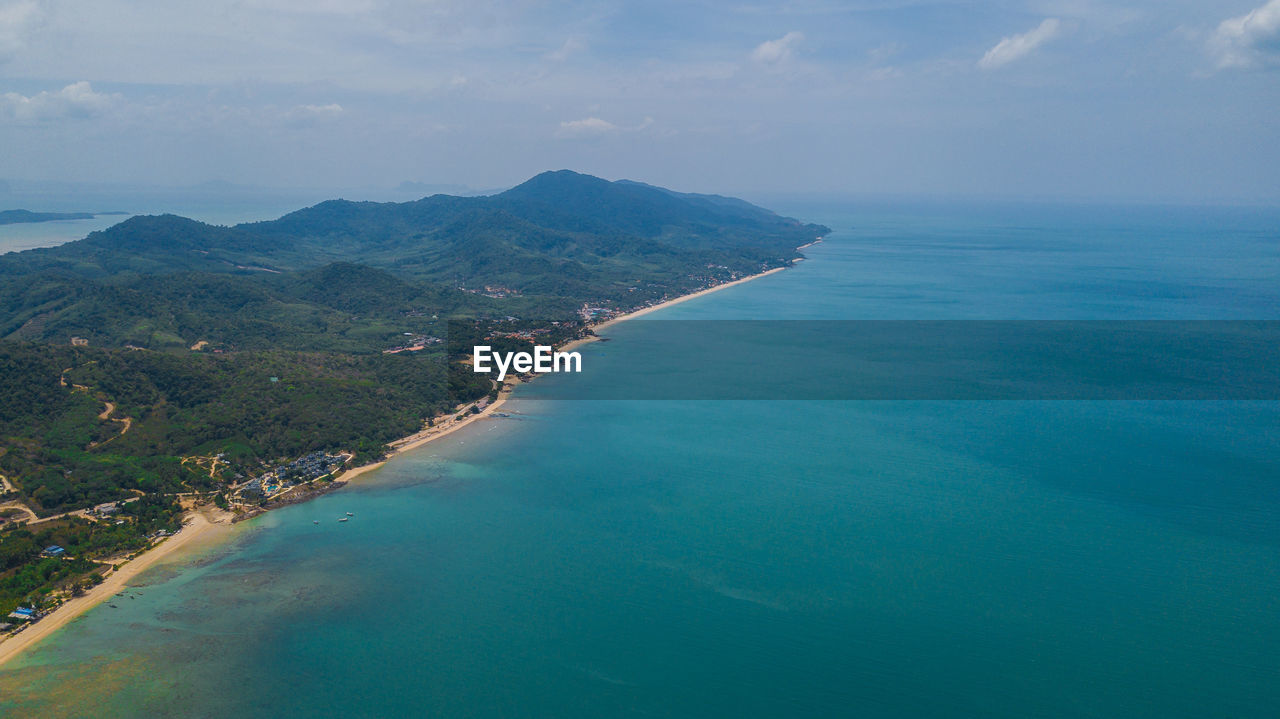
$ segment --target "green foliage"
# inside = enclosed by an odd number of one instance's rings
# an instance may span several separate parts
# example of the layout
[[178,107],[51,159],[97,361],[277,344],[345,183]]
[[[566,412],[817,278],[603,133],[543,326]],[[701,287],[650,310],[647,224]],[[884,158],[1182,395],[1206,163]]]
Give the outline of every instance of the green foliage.
[[[541,174],[520,186],[491,197],[462,198],[439,195],[408,203],[325,202],[271,221],[222,228],[171,215],[135,217],[65,246],[0,255],[0,470],[16,485],[18,497],[41,516],[127,499],[117,521],[60,519],[0,534],[0,609],[61,584],[79,588],[95,581],[86,557],[144,547],[149,533],[177,528],[176,492],[213,492],[221,507],[233,480],[259,474],[265,466],[317,450],[354,452],[356,465],[382,458],[390,440],[413,433],[434,416],[498,393],[492,381],[458,362],[478,342],[501,351],[529,351],[531,329],[544,344],[557,344],[583,331],[575,313],[585,304],[625,310],[793,261],[796,247],[828,232],[730,198],[687,194],[562,171]],[[75,560],[40,558],[42,547],[60,543]]]
[[[98,583],[102,566],[91,560],[144,549],[151,544],[150,536],[162,529],[172,533],[180,528],[181,509],[174,501],[162,497],[148,496],[124,504],[116,519],[93,521],[75,517],[0,532],[0,613],[6,614],[22,603],[40,604],[40,597],[55,587],[78,585],[82,588]],[[51,545],[62,546],[66,552],[63,557],[42,557],[42,550]]]
[[[219,488],[226,479],[181,463],[181,457],[223,452],[232,472],[250,473],[262,462],[294,457],[316,450],[353,450],[360,459],[381,456],[385,443],[418,430],[427,418],[489,392],[488,379],[473,374],[447,378],[443,354],[345,355],[272,351],[218,355],[165,353],[0,343],[0,366],[6,367],[0,390],[27,387],[46,401],[5,403],[5,452],[0,455],[0,471],[10,477],[38,513],[49,514],[132,496],[133,489],[149,492],[207,491]],[[116,412],[133,419],[130,431],[120,435],[120,424],[97,418],[105,400],[116,403]],[[104,425],[113,439],[97,447],[88,446]],[[67,387],[59,386],[60,365],[71,365]],[[74,383],[92,388],[93,394],[73,388]]]
[[[584,302],[632,307],[729,278],[787,264],[796,256],[794,248],[827,231],[730,198],[682,194],[635,183],[614,182],[563,171],[542,174],[514,189],[489,197],[461,198],[439,195],[408,203],[325,202],[272,221],[229,227],[212,226],[170,215],[133,218],[75,243],[0,256],[0,337],[66,343],[75,335],[98,345],[177,350],[207,340],[210,350],[280,349],[373,352],[390,347],[405,332],[431,334],[430,317],[569,317]],[[485,286],[510,289],[500,298],[485,296]]]

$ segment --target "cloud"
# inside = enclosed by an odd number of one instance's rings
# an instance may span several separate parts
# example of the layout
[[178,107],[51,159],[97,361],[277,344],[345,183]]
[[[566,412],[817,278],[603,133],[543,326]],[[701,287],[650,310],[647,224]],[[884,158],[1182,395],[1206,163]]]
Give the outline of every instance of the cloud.
[[26,46],[26,36],[31,28],[35,26],[41,17],[40,7],[32,0],[21,1],[0,5],[0,63],[6,62],[16,56]]
[[586,44],[581,40],[574,38],[570,38],[558,49],[545,55],[546,59],[556,62],[563,62],[572,55],[586,49]]
[[304,104],[295,106],[285,111],[279,116],[287,127],[302,128],[320,125],[339,118],[344,112],[344,108],[340,104],[331,103],[322,105],[312,104]]
[[616,132],[620,129],[617,125],[594,116],[578,120],[561,122],[556,134],[560,137],[570,137],[597,136]]
[[43,91],[29,97],[12,92],[0,95],[0,116],[26,122],[40,121],[62,118],[87,118],[100,115],[122,99],[120,95],[94,92],[89,82],[82,81],[67,86],[56,92]]
[[1059,34],[1061,23],[1057,18],[1047,18],[1039,25],[1026,33],[1004,37],[979,60],[978,66],[985,70],[996,69],[1027,55]]
[[645,117],[639,124],[621,126],[594,116],[582,119],[578,120],[561,122],[556,133],[557,137],[565,138],[599,136],[625,132],[631,133],[643,131],[654,125],[653,117]]
[[1244,15],[1224,20],[1210,38],[1209,49],[1216,56],[1218,68],[1240,68],[1247,69],[1280,65],[1280,0],[1271,0],[1265,4]]
[[341,114],[344,110],[340,104],[332,103],[331,104],[321,105],[308,104],[299,106],[299,110],[305,113],[321,117],[333,117]]
[[785,62],[791,57],[793,50],[804,38],[803,33],[796,31],[790,31],[780,38],[764,42],[757,46],[751,53],[751,58],[758,63],[769,65],[775,65]]

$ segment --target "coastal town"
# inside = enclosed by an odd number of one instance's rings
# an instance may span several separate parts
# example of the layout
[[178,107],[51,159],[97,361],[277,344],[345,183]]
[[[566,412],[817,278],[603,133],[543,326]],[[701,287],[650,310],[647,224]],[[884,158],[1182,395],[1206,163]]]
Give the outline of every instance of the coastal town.
[[[0,624],[0,639],[26,631],[63,604],[85,594],[125,565],[181,531],[193,512],[217,513],[222,521],[230,524],[259,514],[267,508],[310,497],[340,484],[333,479],[355,456],[352,452],[329,453],[316,451],[265,469],[260,475],[229,486],[225,492],[192,492],[179,496],[171,511],[150,512],[138,511],[145,496],[140,493],[112,502],[100,503],[90,508],[41,517],[19,500],[8,499],[0,504],[0,527],[16,531],[19,539],[39,542],[37,562],[31,575],[35,585],[20,597],[9,597],[7,610]],[[218,455],[188,458],[193,466],[216,472],[225,457]],[[114,542],[101,540],[109,533],[121,540]],[[5,479],[5,495],[14,493]]]
[[[37,575],[49,580],[8,604],[0,621],[0,662],[7,656],[6,645],[77,604],[108,602],[126,594],[128,579],[176,548],[173,542],[195,537],[195,529],[225,528],[278,507],[302,502],[341,487],[382,462],[352,468],[355,453],[316,451],[264,467],[253,477],[238,475],[222,492],[192,492],[181,495],[163,527],[136,510],[141,500],[155,501],[139,493],[116,501],[42,518],[23,503],[8,497],[16,494],[6,478],[0,477],[0,528],[12,529],[49,542],[38,550]],[[429,420],[420,432],[391,444],[392,453],[406,451],[454,431],[493,412],[507,395],[504,391],[497,402],[485,398]],[[74,538],[106,527],[135,530],[138,540],[122,551],[95,547]],[[225,454],[186,457],[185,463],[214,475],[226,466]],[[349,515],[337,519],[344,524],[351,519]]]

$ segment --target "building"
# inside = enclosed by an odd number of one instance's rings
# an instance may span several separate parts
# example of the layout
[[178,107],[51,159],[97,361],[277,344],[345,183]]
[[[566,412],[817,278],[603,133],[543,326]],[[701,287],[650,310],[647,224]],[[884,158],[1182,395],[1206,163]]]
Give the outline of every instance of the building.
[[30,621],[38,617],[35,609],[19,607],[9,614],[8,617],[14,619],[22,621]]
[[108,516],[116,514],[119,510],[117,503],[111,502],[100,504],[93,508],[94,513],[100,516]]
[[65,549],[57,545],[51,545],[43,550],[42,555],[48,557],[60,557],[65,555]]

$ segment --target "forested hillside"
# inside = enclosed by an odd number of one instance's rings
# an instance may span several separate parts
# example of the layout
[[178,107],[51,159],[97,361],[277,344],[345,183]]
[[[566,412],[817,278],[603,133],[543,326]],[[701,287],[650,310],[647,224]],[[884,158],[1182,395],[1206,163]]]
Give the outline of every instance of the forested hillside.
[[[457,362],[473,341],[520,349],[536,331],[539,343],[559,343],[582,332],[587,318],[642,306],[794,261],[797,247],[827,232],[731,198],[687,194],[562,171],[542,174],[500,195],[467,198],[438,195],[407,203],[328,201],[270,221],[223,228],[172,215],[135,217],[60,247],[0,255],[0,522],[0,611],[61,587],[72,593],[95,581],[101,566],[89,559],[145,547],[155,531],[176,529],[180,497],[199,495],[225,503],[227,494],[303,457],[347,457],[356,465],[382,456],[387,443],[498,390],[491,381]],[[120,502],[110,519],[88,517],[83,508]],[[71,551],[68,559],[41,555],[51,542]]]
[[75,243],[0,256],[0,338],[61,343],[79,337],[98,347],[127,345],[173,351],[202,341],[231,351],[272,347],[360,352],[385,349],[398,333],[427,330],[416,318],[431,316],[566,317],[584,303],[626,308],[790,262],[797,248],[827,230],[787,219],[740,201],[711,196],[684,195],[636,183],[615,182],[565,171],[542,174],[507,192],[487,197],[462,198],[439,195],[405,203],[330,201],[269,221],[222,228],[170,215],[135,217]]
[[[0,471],[13,487],[5,499],[45,516],[136,496],[218,491],[275,463],[316,451],[353,452],[360,461],[381,455],[386,442],[417,430],[430,418],[496,391],[486,377],[454,370],[446,339],[449,321],[476,339],[538,328],[542,341],[558,342],[583,330],[582,307],[606,313],[630,309],[794,261],[797,247],[828,231],[730,198],[683,194],[632,182],[615,182],[561,170],[542,174],[511,190],[488,197],[433,196],[406,203],[329,201],[268,221],[223,228],[172,215],[135,217],[65,246],[0,255]],[[222,454],[215,470],[192,459]],[[0,524],[22,512],[0,506]]]

